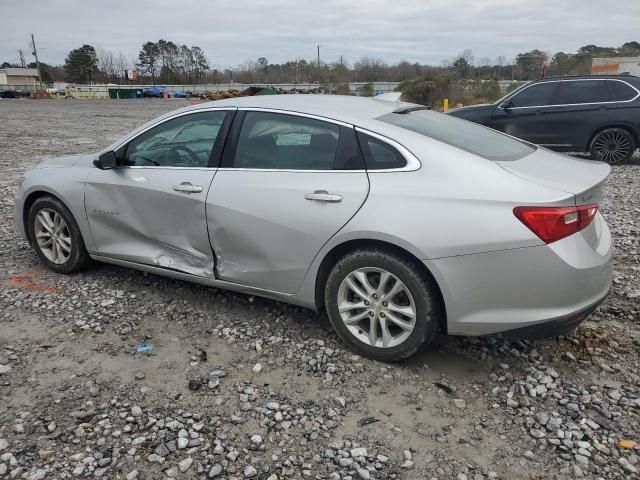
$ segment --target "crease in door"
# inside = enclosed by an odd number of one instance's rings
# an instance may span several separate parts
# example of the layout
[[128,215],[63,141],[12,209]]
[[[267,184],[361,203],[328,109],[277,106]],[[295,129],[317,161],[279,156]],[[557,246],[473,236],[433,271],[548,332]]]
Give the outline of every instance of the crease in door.
[[[197,239],[203,236],[203,226],[195,222],[183,222],[178,225],[167,225],[168,212],[176,208],[171,194],[156,195],[156,203],[153,209],[146,209],[144,213],[134,207],[137,201],[144,202],[144,190],[137,186],[129,189],[125,195],[117,195],[109,184],[103,186],[97,183],[88,183],[85,190],[85,197],[92,199],[85,206],[94,237],[101,239],[97,249],[106,256],[121,257],[125,259],[185,272],[198,276],[213,277],[213,263],[208,237],[199,246]],[[179,213],[182,218],[204,218],[204,209],[203,200],[195,200],[189,204],[188,212],[183,209]],[[97,208],[100,204],[110,208]],[[123,252],[122,256],[113,252]]]

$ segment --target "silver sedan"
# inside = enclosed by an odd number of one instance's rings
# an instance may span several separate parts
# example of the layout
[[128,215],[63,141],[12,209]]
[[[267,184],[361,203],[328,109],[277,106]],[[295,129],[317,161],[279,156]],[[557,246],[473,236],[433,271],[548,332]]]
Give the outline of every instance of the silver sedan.
[[378,360],[394,361],[409,357],[439,334],[468,335],[499,334],[529,337],[569,332],[607,296],[611,279],[612,238],[598,207],[609,168],[606,164],[566,157],[463,120],[429,111],[417,105],[351,97],[288,95],[228,99],[184,108],[151,121],[97,154],[50,158],[26,174],[16,200],[16,224],[44,264],[56,272],[72,274],[96,260],[220,288],[260,295],[326,312],[339,337],[354,349]]

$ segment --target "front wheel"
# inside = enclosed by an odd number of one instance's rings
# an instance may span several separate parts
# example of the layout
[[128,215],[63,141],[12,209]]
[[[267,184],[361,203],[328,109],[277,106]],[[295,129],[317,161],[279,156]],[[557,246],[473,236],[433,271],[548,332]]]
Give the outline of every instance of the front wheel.
[[416,268],[414,264],[400,257],[381,250],[362,249],[348,254],[338,261],[329,275],[325,290],[325,305],[331,324],[344,342],[363,355],[380,361],[391,362],[406,359],[435,338],[440,331],[440,311],[437,290],[434,281]]
[[611,164],[616,164],[628,161],[632,156],[636,148],[635,140],[629,132],[623,129],[615,128],[609,128],[598,133],[591,142],[590,153],[593,158]]
[[30,209],[28,219],[28,230],[31,243],[42,262],[55,272],[67,274],[76,272],[86,267],[90,262],[90,258],[86,250],[81,233],[70,211],[56,198],[47,196],[36,199]]

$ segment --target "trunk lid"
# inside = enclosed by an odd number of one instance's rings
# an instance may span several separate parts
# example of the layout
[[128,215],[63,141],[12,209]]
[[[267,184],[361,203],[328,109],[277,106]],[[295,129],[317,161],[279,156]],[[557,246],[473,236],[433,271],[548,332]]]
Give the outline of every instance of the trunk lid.
[[517,160],[496,162],[504,169],[517,176],[533,183],[569,193],[574,195],[576,205],[601,204],[604,184],[611,170],[609,165],[602,162],[575,158],[555,153],[538,147],[535,152]]

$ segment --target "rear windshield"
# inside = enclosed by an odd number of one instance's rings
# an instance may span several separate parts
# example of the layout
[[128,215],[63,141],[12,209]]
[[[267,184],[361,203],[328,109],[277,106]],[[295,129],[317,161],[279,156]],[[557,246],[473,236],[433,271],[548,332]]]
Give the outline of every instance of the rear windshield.
[[424,110],[404,114],[390,113],[377,118],[378,120],[407,129],[493,161],[510,161],[519,159],[534,152],[535,147],[483,126],[445,114]]

